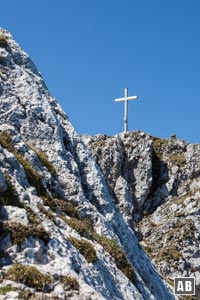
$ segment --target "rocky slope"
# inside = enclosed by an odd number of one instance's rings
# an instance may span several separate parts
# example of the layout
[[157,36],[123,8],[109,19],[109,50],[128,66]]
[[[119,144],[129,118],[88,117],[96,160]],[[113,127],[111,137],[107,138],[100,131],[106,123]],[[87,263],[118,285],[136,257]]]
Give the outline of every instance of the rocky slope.
[[173,278],[178,276],[183,277],[192,276],[196,277],[197,289],[197,297],[200,297],[200,145],[193,145],[177,139],[173,136],[167,140],[153,137],[147,134],[135,131],[137,132],[126,133],[111,137],[100,135],[93,137],[85,136],[83,137],[105,177],[114,200],[122,213],[127,223],[133,230],[139,238],[141,246],[144,248],[156,267],[169,284],[173,285]]
[[[156,299],[169,300],[174,299],[169,286],[163,280],[140,245],[134,231],[129,225],[130,219],[128,212],[123,216],[115,203],[116,199],[101,170],[80,136],[77,135],[64,112],[54,98],[50,95],[40,74],[31,60],[13,39],[9,32],[1,29],[0,34],[0,207],[0,299],[56,299],[87,300]],[[146,187],[138,184],[136,200],[142,206],[152,183],[144,180]],[[147,165],[142,177],[147,177],[146,172],[152,173]],[[122,206],[126,209],[127,195]],[[149,151],[147,146],[147,156]]]

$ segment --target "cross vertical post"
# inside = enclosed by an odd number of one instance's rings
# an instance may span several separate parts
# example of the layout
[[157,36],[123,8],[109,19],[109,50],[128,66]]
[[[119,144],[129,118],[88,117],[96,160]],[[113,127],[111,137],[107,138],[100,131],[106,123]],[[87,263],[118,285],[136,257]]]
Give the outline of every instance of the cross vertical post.
[[124,90],[124,98],[119,98],[115,99],[115,102],[124,102],[124,132],[127,132],[128,130],[128,101],[131,100],[135,100],[139,97],[135,96],[132,96],[128,97],[128,90],[127,86]]
[[127,132],[128,130],[128,99],[127,101],[128,95],[128,89],[127,86],[124,90],[124,132]]

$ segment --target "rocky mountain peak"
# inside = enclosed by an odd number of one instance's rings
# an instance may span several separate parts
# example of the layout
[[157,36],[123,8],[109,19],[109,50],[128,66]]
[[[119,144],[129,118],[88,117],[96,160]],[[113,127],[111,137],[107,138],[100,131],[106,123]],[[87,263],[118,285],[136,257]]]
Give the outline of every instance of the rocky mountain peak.
[[190,144],[173,136],[168,139],[153,137],[143,132],[135,131],[111,137],[100,135],[93,137],[85,136],[84,140],[93,154],[93,156],[101,169],[106,179],[110,191],[117,206],[122,213],[127,223],[134,231],[140,241],[141,246],[145,249],[149,256],[163,276],[173,285],[173,277],[190,276],[196,278],[197,288],[197,295],[199,295],[200,275],[200,258],[199,253],[200,231],[199,219],[200,203],[199,199],[200,191],[200,183],[199,179],[200,171],[200,145],[196,144]]
[[[112,138],[102,137],[81,137],[76,133],[58,102],[50,94],[39,72],[29,57],[14,40],[8,31],[1,29],[0,34],[0,266],[0,292],[6,294],[0,299],[57,299],[86,300],[157,299],[168,300],[175,299],[170,286],[155,269],[138,240],[137,231],[144,235],[144,230],[133,225],[143,220],[144,208],[152,214],[161,203],[164,191],[161,184],[158,201],[154,199],[157,189],[152,191],[156,176],[152,171],[155,167],[154,160],[155,154],[152,149],[152,138],[144,133],[121,135]],[[178,142],[177,147],[187,149],[186,159],[191,159],[198,154],[198,147]],[[188,170],[188,176],[198,177],[198,168],[195,163]],[[172,169],[175,177],[178,172],[174,165]],[[174,181],[168,184],[173,191]],[[149,202],[154,206],[151,212]],[[103,158],[102,152],[107,158],[106,162]],[[134,188],[130,185],[134,182]]]

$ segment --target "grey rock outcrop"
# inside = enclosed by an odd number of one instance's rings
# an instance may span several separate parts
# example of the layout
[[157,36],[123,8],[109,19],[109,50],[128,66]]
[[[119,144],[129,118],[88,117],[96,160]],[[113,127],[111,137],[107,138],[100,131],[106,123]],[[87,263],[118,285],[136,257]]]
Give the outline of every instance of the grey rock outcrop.
[[[1,182],[3,188],[1,193],[2,219],[0,223],[0,245],[4,246],[0,258],[1,272],[1,287],[11,284],[14,289],[15,299],[21,299],[22,294],[31,299],[58,299],[90,300],[155,299],[169,300],[175,299],[169,287],[163,280],[139,244],[134,232],[127,224],[122,214],[117,207],[101,170],[80,136],[76,134],[66,115],[57,102],[49,93],[43,80],[30,58],[13,39],[9,32],[0,29],[0,167],[3,175]],[[134,177],[139,176],[140,181],[136,187],[134,202],[130,210],[140,209],[144,204],[151,185],[151,160],[146,159],[145,169],[141,173],[135,172]],[[142,165],[143,158],[150,157],[150,139],[144,135],[144,143],[135,150],[141,157],[141,161],[137,163]],[[42,278],[36,282],[29,282],[27,278],[18,278],[21,269],[37,274],[34,278]],[[120,140],[116,142],[116,163],[120,160],[121,153],[117,151]],[[6,179],[7,187],[4,192],[3,176]],[[10,206],[17,207],[14,214]],[[120,173],[117,169],[113,168],[111,172]],[[127,185],[128,192],[133,193],[132,189]],[[118,191],[122,183],[118,180]],[[124,210],[127,204],[126,198],[124,202]],[[116,254],[120,255],[120,261]],[[122,168],[129,167],[121,165]],[[9,297],[8,292],[5,299]]]
[[99,135],[95,137],[83,136],[84,141],[88,146],[102,171],[107,181],[116,204],[123,214],[126,221],[132,228],[138,236],[140,243],[146,251],[162,275],[167,279],[170,284],[173,284],[173,278],[179,276],[195,276],[197,287],[197,296],[200,297],[200,257],[199,253],[200,245],[200,180],[200,145],[193,145],[177,139],[173,135],[169,140],[152,137],[147,134],[136,131],[111,137]]

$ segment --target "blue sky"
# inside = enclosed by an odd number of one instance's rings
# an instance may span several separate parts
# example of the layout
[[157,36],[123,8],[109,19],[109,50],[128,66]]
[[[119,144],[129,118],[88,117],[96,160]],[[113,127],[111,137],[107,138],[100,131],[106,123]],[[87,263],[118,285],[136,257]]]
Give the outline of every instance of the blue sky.
[[169,137],[171,133],[176,133],[178,137],[194,143],[200,143],[200,123],[199,119],[200,105],[200,0],[191,0],[100,0],[10,0],[1,2],[0,17],[0,26],[9,30],[17,41],[31,57],[42,74],[50,91],[57,99],[69,117],[77,132],[81,133],[92,134],[104,133],[110,135],[123,131],[123,103],[114,103],[114,98],[123,97],[124,87],[128,86],[130,95],[139,95],[139,100],[130,102],[129,109],[129,130],[141,130],[160,137]]

